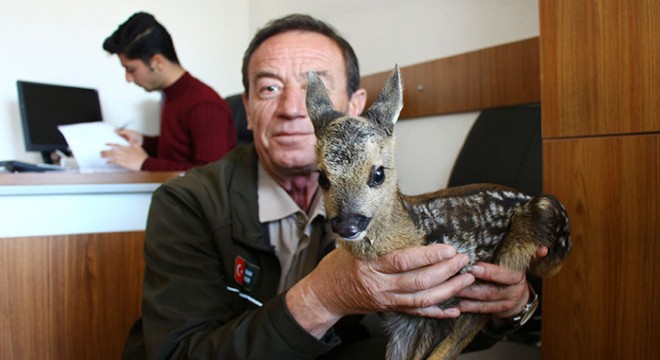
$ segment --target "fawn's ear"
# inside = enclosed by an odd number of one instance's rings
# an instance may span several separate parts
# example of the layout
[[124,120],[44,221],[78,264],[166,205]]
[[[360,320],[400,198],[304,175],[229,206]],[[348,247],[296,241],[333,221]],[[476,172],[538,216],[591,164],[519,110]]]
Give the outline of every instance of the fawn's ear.
[[332,120],[343,116],[340,112],[336,111],[330,99],[326,89],[322,81],[314,71],[310,71],[308,74],[308,79],[306,97],[307,112],[312,122],[317,138],[322,131]]
[[400,73],[398,64],[397,64],[377,98],[373,104],[365,114],[365,116],[373,121],[381,127],[391,136],[394,126],[403,107],[403,99],[402,86],[400,78]]

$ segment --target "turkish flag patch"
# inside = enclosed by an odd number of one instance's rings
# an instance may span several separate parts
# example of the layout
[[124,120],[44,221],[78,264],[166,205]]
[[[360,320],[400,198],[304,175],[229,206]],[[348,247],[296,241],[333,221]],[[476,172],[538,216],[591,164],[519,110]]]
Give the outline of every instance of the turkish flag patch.
[[255,284],[260,272],[260,268],[256,265],[247,261],[247,260],[240,256],[235,256],[234,273],[234,278],[235,282],[245,290],[250,291],[254,288]]
[[234,279],[239,285],[243,285],[244,283],[244,279],[246,262],[245,259],[239,256],[236,256],[235,260],[234,273]]

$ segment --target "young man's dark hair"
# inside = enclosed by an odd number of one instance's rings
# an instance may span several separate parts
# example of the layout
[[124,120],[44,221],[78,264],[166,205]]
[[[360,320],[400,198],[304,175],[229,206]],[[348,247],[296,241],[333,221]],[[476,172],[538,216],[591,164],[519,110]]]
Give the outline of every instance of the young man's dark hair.
[[247,73],[249,60],[258,47],[269,38],[279,34],[291,31],[307,31],[321,34],[333,40],[341,50],[345,62],[347,74],[347,88],[349,96],[359,89],[360,81],[360,77],[358,60],[352,47],[336,30],[329,25],[308,15],[298,14],[293,14],[277,19],[269,23],[258,31],[249,45],[244,54],[242,68],[243,83],[246,94],[249,94],[249,81]]
[[112,54],[122,54],[129,59],[139,59],[148,65],[152,57],[156,54],[161,54],[173,63],[179,64],[178,58],[175,51],[172,39],[165,27],[158,22],[153,15],[143,12],[138,12],[133,15],[125,22],[119,26],[116,31],[103,42],[103,49]]

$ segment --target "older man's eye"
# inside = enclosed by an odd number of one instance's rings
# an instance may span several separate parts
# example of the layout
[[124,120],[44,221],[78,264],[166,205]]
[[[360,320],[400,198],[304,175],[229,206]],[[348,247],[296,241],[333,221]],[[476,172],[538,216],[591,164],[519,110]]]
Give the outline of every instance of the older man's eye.
[[280,94],[281,92],[281,87],[277,85],[269,85],[259,88],[259,95],[263,98],[271,98],[276,96]]

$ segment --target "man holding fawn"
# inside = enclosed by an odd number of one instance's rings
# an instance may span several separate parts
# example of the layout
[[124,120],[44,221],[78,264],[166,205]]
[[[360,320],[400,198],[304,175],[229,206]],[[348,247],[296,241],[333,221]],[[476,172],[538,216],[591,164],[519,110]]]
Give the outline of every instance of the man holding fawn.
[[[470,273],[457,274],[468,262],[468,257],[449,246],[438,244],[395,251],[374,260],[357,260],[344,249],[336,248],[325,232],[323,207],[318,190],[314,145],[316,140],[305,104],[307,73],[313,69],[326,85],[335,108],[347,114],[359,115],[365,106],[366,91],[359,88],[359,73],[357,60],[351,46],[328,25],[309,16],[291,15],[272,22],[256,34],[245,53],[243,66],[244,98],[249,128],[254,133],[254,143],[237,149],[218,162],[189,172],[183,177],[163,185],[154,195],[148,222],[145,249],[146,268],[144,287],[142,330],[134,327],[134,335],[143,335],[148,358],[222,358],[227,359],[260,358],[348,358],[352,355],[368,358],[383,358],[385,340],[373,346],[353,346],[377,337],[374,331],[362,331],[365,319],[352,317],[391,310],[438,318],[455,317],[462,312],[490,313],[499,319],[518,314],[528,301],[528,287],[524,272],[512,272],[491,264],[477,264]],[[463,299],[457,307],[442,310],[435,305],[453,296]],[[496,339],[476,340],[487,347]],[[474,285],[475,278],[489,282],[483,285]]]

